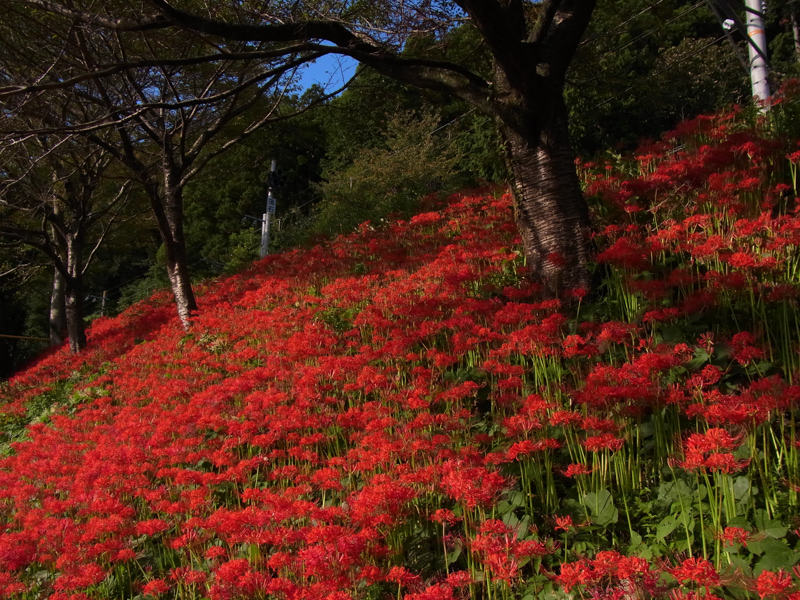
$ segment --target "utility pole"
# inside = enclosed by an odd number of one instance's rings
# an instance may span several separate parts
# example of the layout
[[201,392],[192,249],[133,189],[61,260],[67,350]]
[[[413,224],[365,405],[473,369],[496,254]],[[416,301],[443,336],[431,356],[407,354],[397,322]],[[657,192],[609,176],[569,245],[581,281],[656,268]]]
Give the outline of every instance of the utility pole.
[[276,202],[272,192],[276,181],[276,161],[272,159],[271,164],[267,201],[267,207],[262,219],[262,233],[261,240],[260,257],[263,258],[268,255],[269,249],[269,245],[271,217],[275,212]]
[[[768,78],[767,43],[763,19],[764,11],[763,0],[745,0],[745,9],[746,19],[743,23],[740,17],[741,3],[737,0],[705,0],[719,21],[725,31],[726,36],[732,45],[744,68],[750,76],[753,97],[761,102],[760,109],[763,114],[769,110],[769,102],[771,94]],[[745,59],[730,32],[735,29],[744,37],[748,45],[749,62]]]
[[763,19],[763,11],[762,0],[745,0],[746,12],[746,25],[749,42],[748,47],[749,51],[751,83],[753,97],[761,101],[761,110],[766,113],[769,109],[769,101],[771,94],[768,79],[766,53],[767,45]]

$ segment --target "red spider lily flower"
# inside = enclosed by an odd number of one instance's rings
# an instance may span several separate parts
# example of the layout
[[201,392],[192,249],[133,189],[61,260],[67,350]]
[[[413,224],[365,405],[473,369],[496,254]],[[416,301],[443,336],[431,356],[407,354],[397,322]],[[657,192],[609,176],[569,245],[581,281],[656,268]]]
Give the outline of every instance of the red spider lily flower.
[[441,481],[442,486],[447,494],[470,509],[480,506],[488,506],[493,500],[507,484],[506,480],[500,474],[489,471],[484,467],[468,467],[456,462],[450,462],[443,466],[444,474]]
[[768,596],[780,595],[787,591],[792,584],[792,579],[790,574],[781,569],[777,573],[765,570],[760,573],[755,582],[755,590],[762,599]]
[[692,557],[685,559],[679,566],[666,570],[671,574],[681,583],[692,582],[706,588],[719,586],[720,582],[720,578],[718,573],[711,562],[705,559]]
[[146,584],[142,590],[143,595],[148,596],[158,596],[165,593],[169,591],[170,587],[168,583],[162,579],[153,579]]
[[530,557],[530,556],[541,557],[552,554],[558,550],[560,544],[553,542],[542,542],[538,540],[524,540],[515,542],[511,550],[515,557],[519,558]]
[[[11,597],[17,594],[22,594],[27,591],[27,586],[21,582],[17,581],[11,573],[6,573],[0,572],[0,597]],[[56,596],[55,593],[51,598]]]
[[587,475],[591,473],[592,469],[583,464],[578,463],[568,465],[563,474],[567,477],[574,477],[578,475]]
[[620,450],[625,441],[624,438],[618,438],[610,433],[605,433],[600,435],[587,437],[581,444],[590,452],[599,452],[603,450],[609,450],[613,452]]
[[412,573],[402,566],[393,566],[385,576],[383,580],[392,582],[404,587],[415,583],[419,580],[419,576]]
[[212,559],[223,557],[227,555],[227,551],[221,546],[213,546],[208,548],[204,554],[205,558],[214,560]]
[[442,524],[452,525],[461,521],[461,518],[456,516],[451,510],[447,509],[437,509],[430,518],[433,521]]
[[230,584],[237,583],[250,569],[250,560],[244,559],[235,559],[222,563],[215,571],[215,578],[221,582]]
[[549,437],[548,439],[536,441],[526,440],[514,443],[506,452],[506,457],[509,461],[518,460],[522,457],[529,456],[538,452],[549,450],[557,449],[561,447],[560,442]]
[[732,454],[728,453],[711,453],[705,460],[704,465],[711,471],[721,471],[730,474],[746,468],[750,463],[750,459],[742,460],[736,460]]
[[746,367],[750,362],[764,358],[765,354],[764,351],[754,346],[755,338],[751,333],[746,331],[735,334],[731,341],[732,352],[731,353],[735,360]]
[[153,536],[163,532],[170,528],[169,524],[160,519],[150,519],[152,520],[142,521],[135,524],[135,533],[138,535],[142,535]]
[[567,532],[574,526],[573,521],[571,516],[567,515],[568,516],[555,517],[556,525],[554,529],[557,531],[560,530]]
[[613,245],[599,254],[595,259],[601,263],[605,262],[621,268],[638,270],[647,268],[649,262],[647,259],[645,250],[641,242],[629,237],[622,237],[615,241]]
[[593,580],[593,576],[590,568],[584,559],[573,563],[562,563],[560,566],[560,573],[554,579],[568,594],[575,587],[579,585],[583,585]]
[[443,584],[435,584],[418,593],[407,594],[404,596],[404,600],[454,600],[455,598],[453,590],[449,585]]
[[722,598],[713,594],[706,592],[701,594],[700,592],[683,590],[671,590],[669,593],[670,600],[722,600]]
[[80,565],[69,573],[63,573],[55,580],[54,589],[58,591],[70,591],[83,588],[87,588],[100,583],[106,577],[107,573],[99,565],[92,563]]
[[686,445],[690,451],[707,452],[738,448],[741,444],[743,439],[743,434],[735,436],[728,433],[725,429],[719,428],[709,428],[704,434],[691,434],[687,440]]
[[137,556],[136,552],[130,549],[121,549],[115,553],[112,557],[112,562],[123,562],[136,559]]
[[719,537],[720,537],[726,545],[740,544],[746,548],[750,532],[742,528],[736,527],[726,527]]

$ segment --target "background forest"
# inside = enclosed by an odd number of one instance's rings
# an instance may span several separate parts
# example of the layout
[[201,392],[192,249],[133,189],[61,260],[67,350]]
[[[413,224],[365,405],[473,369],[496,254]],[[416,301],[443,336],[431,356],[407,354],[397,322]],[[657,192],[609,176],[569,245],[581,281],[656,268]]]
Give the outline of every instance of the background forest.
[[[223,136],[210,142],[210,158],[186,182],[183,192],[186,251],[193,281],[237,271],[259,256],[260,228],[253,218],[264,212],[270,162],[275,159],[286,183],[275,192],[278,202],[271,252],[350,231],[365,220],[377,225],[390,214],[409,215],[426,195],[487,183],[506,182],[502,145],[493,122],[460,100],[404,86],[367,68],[359,68],[357,76],[340,95],[317,85],[304,89],[296,82],[277,93],[247,100],[257,115],[269,115],[270,122],[246,136],[241,135],[261,116],[227,120],[219,126]],[[620,155],[673,127],[679,121],[747,100],[749,89],[747,74],[707,3],[678,0],[602,0],[572,66],[566,90],[573,144],[578,155],[588,158]],[[86,245],[93,259],[86,264],[80,296],[86,318],[116,313],[168,285],[165,249],[147,199],[146,187],[104,155],[102,143],[90,150],[76,142],[42,135],[37,141],[48,158],[27,171],[9,147],[4,147],[3,181],[18,180],[26,172],[26,187],[3,185],[3,194],[22,194],[33,201],[44,196],[67,197],[76,190],[91,191],[97,213],[87,227]],[[0,338],[0,377],[5,377],[48,345],[50,307],[55,281],[51,256],[14,235],[9,224],[24,229],[20,219],[36,219],[34,208],[22,216],[0,205],[0,218],[8,226],[0,242],[0,334],[40,339]],[[769,1],[767,8],[769,51],[774,86],[798,73],[791,0]],[[443,52],[477,71],[489,71],[489,55],[466,25],[448,34]],[[423,57],[443,49],[421,36],[406,44],[405,53]],[[76,183],[73,173],[91,173]]]

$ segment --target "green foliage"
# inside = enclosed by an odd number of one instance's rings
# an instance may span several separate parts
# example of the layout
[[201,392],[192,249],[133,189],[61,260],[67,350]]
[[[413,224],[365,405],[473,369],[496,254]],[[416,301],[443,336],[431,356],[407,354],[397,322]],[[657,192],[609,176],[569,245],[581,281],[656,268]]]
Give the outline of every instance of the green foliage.
[[608,0],[599,3],[589,29],[572,65],[565,92],[570,112],[570,127],[574,145],[580,154],[592,155],[606,148],[632,148],[643,139],[656,138],[681,120],[716,110],[749,97],[749,81],[735,53],[725,38],[717,21],[705,5],[679,0],[666,0],[656,3],[634,0]]
[[382,148],[366,149],[357,155],[350,166],[332,173],[320,187],[325,200],[317,206],[314,220],[310,230],[312,235],[332,235],[349,232],[362,222],[369,221],[376,224],[392,213],[408,216],[417,207],[419,199],[428,194],[444,191],[449,187],[459,156],[453,146],[434,134],[440,122],[437,115],[427,112],[418,116],[414,113],[402,113],[387,119]]

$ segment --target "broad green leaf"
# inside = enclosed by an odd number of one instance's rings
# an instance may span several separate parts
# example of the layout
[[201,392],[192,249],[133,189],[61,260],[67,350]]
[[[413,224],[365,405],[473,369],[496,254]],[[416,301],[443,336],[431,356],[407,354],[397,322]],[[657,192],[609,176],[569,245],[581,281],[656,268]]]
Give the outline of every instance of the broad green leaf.
[[746,476],[739,476],[734,479],[733,486],[734,497],[738,500],[742,500],[746,496],[750,496],[750,479]]
[[591,513],[590,517],[592,522],[597,525],[602,526],[617,522],[619,514],[618,510],[614,505],[612,494],[606,489],[602,489],[595,493],[587,494],[584,498],[584,503]]
[[787,527],[783,525],[779,519],[769,519],[767,512],[762,509],[756,511],[755,516],[755,524],[757,529],[764,532],[770,537],[778,539],[785,537],[788,531]]
[[[800,553],[791,549],[788,545],[785,540],[779,540],[772,538],[767,538],[760,542],[760,547],[763,553],[762,557],[756,564],[753,570],[754,574],[758,575],[761,571],[766,570],[789,569],[800,560]],[[747,544],[749,549],[751,544]]]
[[665,538],[673,532],[679,524],[679,521],[675,514],[669,514],[659,524],[656,531],[656,540],[661,542],[665,541]]

